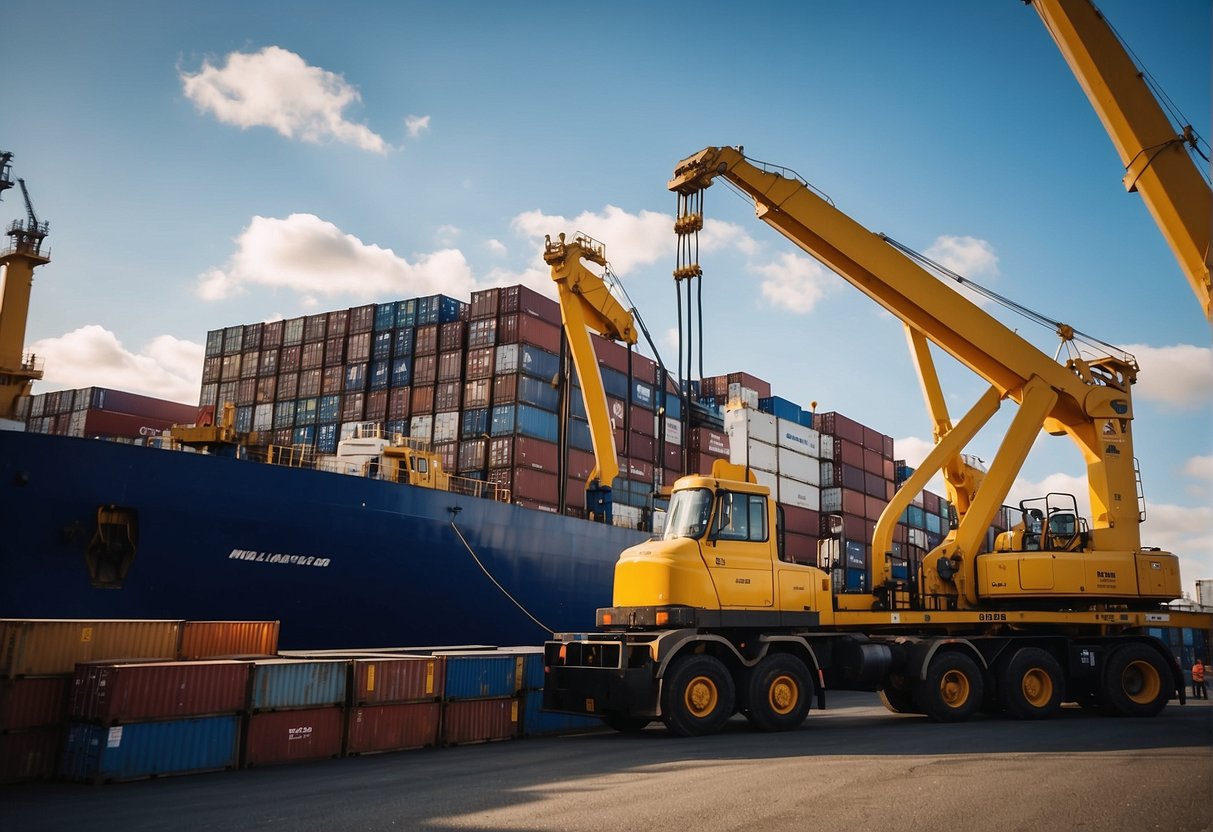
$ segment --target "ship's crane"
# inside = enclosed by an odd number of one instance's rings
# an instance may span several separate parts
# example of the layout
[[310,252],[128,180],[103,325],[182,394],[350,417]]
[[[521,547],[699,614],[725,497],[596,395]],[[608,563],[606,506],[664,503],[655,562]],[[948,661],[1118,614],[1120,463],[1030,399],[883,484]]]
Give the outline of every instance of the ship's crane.
[[1139,69],[1106,18],[1090,0],[1023,0],[1035,8],[1090,101],[1119,154],[1125,170],[1123,181],[1126,191],[1139,193],[1183,270],[1207,319],[1213,322],[1213,287],[1210,276],[1210,239],[1213,232],[1213,199],[1208,181],[1190,155],[1188,149],[1201,154],[1198,137],[1190,123],[1177,128],[1150,88],[1148,74]]
[[[13,220],[6,233],[12,241],[6,251],[0,255],[0,265],[4,270],[3,292],[0,296],[0,419],[12,419],[16,416],[18,398],[29,395],[34,381],[42,378],[41,362],[36,356],[23,353],[34,268],[50,262],[49,253],[42,250],[49,227],[48,223],[37,219],[24,179],[17,179],[25,202],[27,221]],[[12,185],[9,173],[11,152],[0,153],[0,193]]]
[[[920,364],[929,360],[928,340],[990,383],[990,387],[953,428],[937,431],[939,442],[882,513],[873,536],[872,577],[875,596],[839,596],[840,609],[881,608],[897,602],[888,558],[896,520],[936,472],[946,470],[1006,399],[1020,405],[979,488],[961,486],[971,499],[958,524],[924,561],[919,588],[924,598],[947,609],[976,609],[1029,599],[1077,599],[1090,604],[1179,598],[1179,574],[1176,556],[1142,548],[1138,528],[1144,516],[1138,502],[1139,484],[1133,452],[1131,388],[1139,368],[1131,356],[1122,353],[1087,359],[1075,352],[1061,365],[959,293],[948,289],[889,239],[868,231],[787,169],[766,167],[747,158],[740,149],[710,147],[680,163],[668,187],[680,195],[679,206],[693,204],[684,198],[722,178],[754,201],[758,216],[905,323]],[[1077,529],[1062,550],[1043,551],[1024,544],[1023,536],[1002,540],[998,557],[979,557],[988,530],[1041,430],[1073,439],[1086,463],[1092,518],[1089,529]],[[692,235],[703,220],[679,216],[675,228]],[[1059,323],[1058,332],[1069,345],[1075,331]],[[938,386],[932,370],[923,380],[928,390]]]

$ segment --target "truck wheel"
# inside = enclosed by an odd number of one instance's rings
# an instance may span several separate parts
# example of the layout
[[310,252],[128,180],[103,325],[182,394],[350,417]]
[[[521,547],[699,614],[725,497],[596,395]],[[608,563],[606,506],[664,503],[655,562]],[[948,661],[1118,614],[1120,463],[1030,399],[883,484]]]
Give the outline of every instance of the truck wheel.
[[618,732],[625,733],[638,733],[644,729],[648,725],[651,720],[641,717],[635,717],[625,713],[619,712],[610,712],[604,715],[604,720],[607,726]]
[[925,679],[919,681],[914,688],[914,701],[920,711],[936,722],[959,722],[967,720],[981,707],[984,691],[984,683],[981,671],[973,660],[962,653],[948,651],[937,654],[931,662]]
[[1064,677],[1060,664],[1051,654],[1040,648],[1028,647],[1017,650],[1000,670],[998,677],[999,697],[1004,709],[1014,718],[1023,720],[1052,718],[1058,715],[1064,695]]
[[775,654],[765,658],[748,674],[747,685],[748,717],[752,725],[759,730],[768,732],[793,730],[803,723],[810,709],[814,689],[812,680],[806,665],[796,657],[785,654]]
[[1112,715],[1142,717],[1154,716],[1164,708],[1174,685],[1170,669],[1159,654],[1144,643],[1130,643],[1122,646],[1112,653],[1104,671],[1102,700],[1105,707]]
[[675,662],[663,680],[661,697],[663,721],[670,731],[679,736],[698,736],[717,732],[734,713],[735,689],[731,676],[724,664],[713,656],[701,654],[686,657]]

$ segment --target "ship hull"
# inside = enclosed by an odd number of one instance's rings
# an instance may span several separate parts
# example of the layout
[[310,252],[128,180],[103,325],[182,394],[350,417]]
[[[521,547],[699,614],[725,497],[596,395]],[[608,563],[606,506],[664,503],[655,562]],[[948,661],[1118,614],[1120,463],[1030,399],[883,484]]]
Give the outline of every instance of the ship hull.
[[[0,431],[0,617],[280,620],[283,648],[333,648],[441,644],[538,644],[552,631],[585,629],[598,607],[610,606],[613,566],[621,550],[645,539],[645,534],[487,500],[353,476],[84,439]],[[135,553],[119,588],[97,587],[91,581],[86,550],[96,541],[99,507],[116,506],[136,529]]]

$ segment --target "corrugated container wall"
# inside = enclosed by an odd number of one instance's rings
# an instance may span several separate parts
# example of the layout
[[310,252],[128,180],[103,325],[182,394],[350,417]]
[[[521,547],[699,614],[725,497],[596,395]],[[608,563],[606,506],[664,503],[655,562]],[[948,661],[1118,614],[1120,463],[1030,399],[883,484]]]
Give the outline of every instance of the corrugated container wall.
[[346,730],[346,754],[355,755],[434,746],[438,741],[442,704],[438,702],[417,702],[397,704],[351,707],[348,716]]
[[320,661],[303,661],[288,659],[270,659],[254,661],[250,705],[254,711],[312,708],[344,704],[346,696],[349,661],[340,660]]
[[171,660],[176,658],[181,622],[177,621],[10,619],[0,619],[0,677],[5,678],[28,675],[70,674],[74,672],[76,663],[114,658]]
[[132,780],[151,777],[228,769],[238,765],[240,720],[238,716],[217,717],[142,723],[108,727],[77,723],[69,724],[60,773],[67,780],[82,782],[98,782]]
[[515,698],[495,698],[463,701],[446,702],[442,724],[442,743],[449,745],[508,739],[517,736],[519,729],[519,700]]
[[82,663],[76,668],[69,718],[108,725],[145,720],[238,713],[244,710],[248,687],[249,663],[234,661],[202,661],[129,664]]
[[182,623],[178,659],[193,660],[229,656],[274,656],[278,651],[279,621],[186,621]]
[[353,661],[353,688],[351,692],[351,702],[356,705],[380,705],[394,703],[414,702],[440,698],[444,695],[444,687],[446,659],[439,657],[358,658]]
[[249,766],[299,762],[337,757],[341,755],[345,723],[344,712],[341,708],[325,707],[251,714],[248,720],[244,741],[243,764]]

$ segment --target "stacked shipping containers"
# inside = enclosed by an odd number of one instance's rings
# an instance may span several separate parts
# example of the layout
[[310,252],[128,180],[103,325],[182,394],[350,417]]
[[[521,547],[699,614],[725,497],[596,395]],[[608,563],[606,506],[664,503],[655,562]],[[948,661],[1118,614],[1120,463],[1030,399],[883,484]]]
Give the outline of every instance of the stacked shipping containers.
[[[431,444],[447,470],[472,478],[489,480],[510,490],[515,503],[556,513],[563,503],[568,514],[583,515],[585,479],[595,465],[578,384],[562,385],[562,330],[558,303],[520,285],[473,293],[470,304],[440,295],[358,307],[283,321],[229,327],[208,332],[199,405],[221,407],[225,401],[235,402],[237,430],[255,432],[261,444],[303,445],[320,454],[332,454],[357,423],[379,422],[387,435],[408,436]],[[638,526],[660,471],[670,481],[681,472],[681,432],[675,418],[655,419],[657,367],[653,361],[595,336],[595,345],[615,424],[621,474],[614,486],[617,524]]]
[[315,760],[341,756],[343,750],[348,662],[342,660],[274,658],[253,662],[248,715],[243,744],[242,765],[249,766]]
[[29,432],[78,437],[95,437],[131,441],[157,436],[175,424],[189,424],[195,422],[197,407],[98,386],[80,389],[56,391],[35,395],[23,400],[19,406]]

